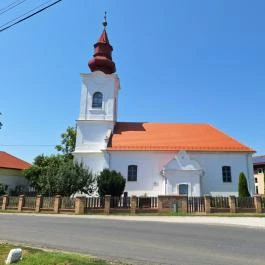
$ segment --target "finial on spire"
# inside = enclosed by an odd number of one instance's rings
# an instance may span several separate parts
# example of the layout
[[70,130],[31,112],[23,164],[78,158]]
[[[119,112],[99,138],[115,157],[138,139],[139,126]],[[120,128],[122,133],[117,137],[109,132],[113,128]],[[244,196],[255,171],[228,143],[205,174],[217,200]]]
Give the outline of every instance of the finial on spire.
[[106,28],[107,24],[106,16],[107,12],[105,11],[104,19],[103,23],[104,29]]

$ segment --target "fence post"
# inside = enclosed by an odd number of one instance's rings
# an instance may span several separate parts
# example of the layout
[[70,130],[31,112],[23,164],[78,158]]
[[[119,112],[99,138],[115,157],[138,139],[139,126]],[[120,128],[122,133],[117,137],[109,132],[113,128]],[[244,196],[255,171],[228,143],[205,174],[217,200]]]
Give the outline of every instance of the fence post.
[[104,214],[108,215],[110,212],[110,205],[111,195],[105,195],[105,201]]
[[229,201],[230,213],[236,213],[236,200],[235,196],[229,196]]
[[135,214],[136,213],[137,203],[137,196],[133,195],[132,197],[131,195],[131,211],[130,209],[131,214]]
[[182,196],[181,199],[181,211],[184,215],[185,214],[188,212],[188,197],[186,196]]
[[56,195],[55,197],[54,204],[54,213],[59,213],[59,210],[61,206],[61,196],[60,195]]
[[8,195],[3,195],[2,210],[6,210],[6,207],[7,209],[9,199]]
[[256,211],[256,213],[262,213],[262,209],[261,196],[257,195],[255,196],[254,197],[254,203]]
[[24,195],[20,195],[19,197],[18,206],[18,211],[21,212],[23,207],[24,207],[25,203],[25,196]]
[[211,196],[210,195],[206,195],[204,196],[205,204],[205,212],[206,214],[210,214],[211,212]]
[[83,214],[85,213],[86,203],[87,198],[82,196],[83,197],[79,196],[81,197],[76,197],[75,200],[75,214]]
[[158,197],[158,212],[162,212],[163,210],[163,197],[159,196]]
[[36,199],[35,212],[39,213],[41,210],[43,202],[43,198],[42,195],[37,195]]

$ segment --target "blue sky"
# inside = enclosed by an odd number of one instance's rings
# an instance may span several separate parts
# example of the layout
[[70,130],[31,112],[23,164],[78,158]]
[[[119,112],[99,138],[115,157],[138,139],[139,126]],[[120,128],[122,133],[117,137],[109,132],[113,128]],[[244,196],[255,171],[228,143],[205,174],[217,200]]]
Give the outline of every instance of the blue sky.
[[[167,0],[140,0],[128,1],[120,0],[98,1],[78,0],[74,1],[64,0],[52,8],[0,34],[0,109],[4,125],[0,132],[0,149],[31,162],[36,155],[43,153],[48,154],[55,153],[54,147],[60,140],[60,134],[70,125],[74,125],[79,112],[80,88],[80,73],[90,72],[86,64],[93,54],[93,45],[101,34],[104,11],[108,11],[108,36],[114,48],[113,56],[122,87],[119,97],[119,121],[144,121],[209,123],[256,150],[258,154],[265,154],[265,124],[264,119],[265,97],[265,36],[264,32],[265,16],[265,1],[223,0],[191,0],[187,1]],[[29,0],[15,9],[0,16],[1,25],[43,2],[39,0]],[[0,4],[0,9],[13,1],[2,0]]]

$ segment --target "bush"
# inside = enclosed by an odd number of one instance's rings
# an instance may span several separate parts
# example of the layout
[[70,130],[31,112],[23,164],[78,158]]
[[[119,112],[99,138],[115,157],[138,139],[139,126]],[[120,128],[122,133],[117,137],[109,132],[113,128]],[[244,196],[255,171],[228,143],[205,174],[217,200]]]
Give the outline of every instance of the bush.
[[242,171],[239,176],[238,190],[239,196],[240,197],[250,197],[250,194],[248,190],[247,180],[244,173]]
[[106,195],[116,196],[120,197],[123,194],[125,186],[125,180],[121,173],[117,172],[114,170],[104,169],[99,175],[97,179],[98,192],[101,197],[102,197]]
[[13,196],[17,196],[25,194],[26,191],[26,187],[23,185],[17,185],[14,189],[10,190],[10,195]]
[[9,186],[1,183],[0,184],[0,196],[6,194],[8,187]]

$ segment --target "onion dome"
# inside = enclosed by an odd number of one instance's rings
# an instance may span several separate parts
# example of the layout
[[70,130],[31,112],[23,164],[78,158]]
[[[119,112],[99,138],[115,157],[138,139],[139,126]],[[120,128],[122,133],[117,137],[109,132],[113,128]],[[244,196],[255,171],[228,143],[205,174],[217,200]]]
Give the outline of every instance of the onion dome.
[[109,41],[106,30],[107,23],[106,18],[106,11],[105,14],[103,24],[104,29],[98,41],[94,46],[94,53],[93,57],[88,63],[89,68],[92,72],[97,71],[101,71],[105,73],[106,74],[111,74],[115,72],[116,70],[115,64],[112,60],[112,53],[113,49],[109,42]]

